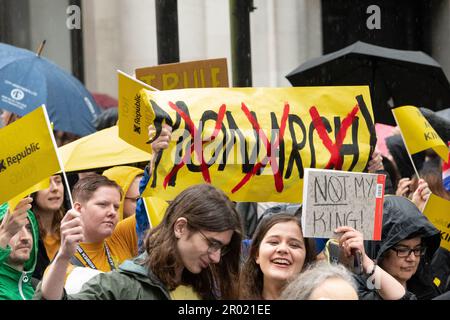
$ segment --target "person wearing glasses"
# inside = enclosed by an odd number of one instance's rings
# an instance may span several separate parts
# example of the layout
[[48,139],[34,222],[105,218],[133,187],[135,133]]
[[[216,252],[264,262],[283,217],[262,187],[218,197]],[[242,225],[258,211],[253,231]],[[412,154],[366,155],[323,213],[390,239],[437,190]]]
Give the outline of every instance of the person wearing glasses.
[[104,171],[102,175],[106,176],[109,179],[114,181],[122,188],[123,194],[120,205],[118,213],[119,222],[120,221],[134,215],[136,212],[136,204],[140,197],[139,188],[139,183],[143,176],[144,170],[135,167],[127,166],[116,166]]
[[71,256],[75,253],[78,243],[85,238],[79,217],[75,211],[69,210],[68,217],[64,222],[61,249],[39,286],[34,298],[41,299],[137,300],[182,299],[236,299],[242,234],[241,221],[234,204],[222,191],[208,184],[191,186],[182,192],[171,202],[161,223],[150,230],[145,241],[145,252],[136,258],[126,261],[112,272],[98,274],[85,283],[77,294],[68,295],[64,289],[64,280],[65,272]]
[[[395,196],[388,196],[384,198],[382,234],[381,241],[369,241],[366,246],[366,252],[375,261],[377,266],[383,269],[398,281],[405,288],[406,293],[403,299],[430,299],[440,294],[440,293],[433,281],[432,271],[430,265],[432,259],[440,244],[440,233],[421,212],[414,203],[405,197]],[[376,276],[371,278],[366,276],[358,277],[360,299],[382,299],[378,292]]]

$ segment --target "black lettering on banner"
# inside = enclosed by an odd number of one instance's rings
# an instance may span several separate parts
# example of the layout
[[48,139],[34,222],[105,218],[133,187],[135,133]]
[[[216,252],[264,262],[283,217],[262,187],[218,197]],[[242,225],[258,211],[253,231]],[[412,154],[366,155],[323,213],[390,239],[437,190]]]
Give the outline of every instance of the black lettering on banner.
[[[287,166],[286,173],[284,179],[289,179],[293,171],[294,161],[297,168],[299,178],[303,179],[304,174],[304,170],[301,156],[300,151],[305,147],[306,143],[306,129],[304,123],[299,116],[290,114],[288,118],[289,126],[289,131],[291,135],[292,143],[292,147]],[[299,143],[295,133],[294,124],[298,125],[302,132],[302,139]]]
[[177,116],[176,123],[174,124],[169,114],[160,107],[159,106],[154,100],[150,100],[151,105],[153,110],[155,114],[155,119],[153,123],[155,127],[156,132],[154,137],[148,142],[151,143],[157,139],[161,133],[162,127],[162,123],[164,120],[167,125],[171,126],[173,131],[177,129],[177,124],[179,125],[181,118],[177,113]]
[[[278,154],[278,170],[280,172],[280,176],[283,176],[285,159],[285,140],[283,137],[283,140],[279,141],[279,146],[278,144],[277,150],[271,150],[272,154],[271,155],[271,159],[272,157],[273,161],[277,161],[276,159],[275,159]],[[280,139],[280,127],[277,120],[276,114],[273,112],[270,113],[271,117],[271,128],[272,126],[271,135],[271,143],[272,149],[275,144],[276,141]]]
[[[308,128],[300,117],[294,114],[288,114],[289,131],[292,141],[292,147],[286,164],[286,146],[284,140],[280,141],[277,148],[273,148],[280,136],[280,126],[275,112],[271,112],[271,131],[270,144],[273,150],[267,150],[267,161],[263,161],[259,170],[255,174],[260,176],[269,161],[277,161],[280,175],[286,179],[297,175],[293,170],[297,170],[299,179],[304,179],[304,166],[313,168],[317,167],[317,156],[314,143],[314,133],[315,127],[312,121]],[[224,171],[231,156],[236,156],[235,147],[239,145],[238,153],[241,157],[241,165],[242,173],[247,174],[252,172],[259,156],[262,141],[261,137],[269,133],[259,133],[253,128],[251,132],[255,137],[246,137],[244,132],[238,127],[231,111],[225,111],[226,119],[222,124],[221,130],[223,134],[222,143],[211,144],[210,154],[203,158],[208,159],[205,163],[208,169],[214,164],[218,164],[218,171]],[[172,168],[175,174],[166,177],[168,186],[175,186],[180,163],[184,158],[187,169],[191,172],[202,172],[202,166],[191,161],[195,157],[195,153],[191,151],[191,145],[197,141],[193,136],[192,129],[180,114],[185,114],[187,119],[191,119],[188,106],[182,101],[177,101],[176,105],[181,111],[176,112],[173,118],[154,101],[150,100],[155,116],[154,124],[157,131],[153,141],[159,136],[164,122],[171,126],[174,131],[181,128],[186,130],[185,134],[178,139],[175,149],[175,162]],[[352,155],[352,160],[349,171],[353,170],[359,159],[359,149],[358,139],[359,119],[357,116],[351,125],[352,129],[351,141],[342,145],[339,151],[341,157]],[[338,202],[347,196],[342,190],[345,181],[330,179],[331,183],[327,188],[327,200]],[[364,120],[369,128],[371,149],[376,142],[376,135],[372,119],[361,95],[356,97]],[[205,141],[206,149],[203,148],[202,134],[205,125],[211,120],[218,121],[218,112],[207,110],[203,112],[197,132],[202,154],[206,151],[208,145]],[[321,120],[325,129],[328,134],[334,131],[333,135],[336,141],[342,125],[339,117],[335,116],[330,120],[322,116]],[[152,173],[151,187],[155,188],[157,184],[157,170],[162,157],[161,153],[156,156],[155,167]],[[300,153],[306,146],[309,138],[310,164],[304,164]],[[258,123],[256,112],[251,111],[252,118]],[[323,140],[315,138],[319,143]],[[224,127],[226,122],[229,128]],[[334,129],[331,122],[333,121]]]
[[[154,111],[156,116],[154,124],[156,131],[155,137],[150,141],[154,141],[161,133],[162,125],[163,120],[165,120],[166,124],[172,127],[172,131],[174,131],[181,127],[181,123],[182,117],[176,112],[176,120],[174,124],[170,116],[170,115],[157,105],[157,103],[151,100],[152,107]],[[152,174],[153,178],[151,186],[156,188],[157,180],[157,169],[161,159],[162,153],[161,151],[155,163],[155,167]],[[176,155],[180,155],[180,159],[182,159],[183,150],[183,142],[184,138],[182,135],[178,140],[176,146]],[[189,109],[186,104],[182,101],[177,101],[176,104],[179,109],[186,114],[189,119],[190,117]],[[176,178],[177,174],[175,174],[170,180],[168,184],[170,186],[175,186]],[[193,134],[189,126],[184,123],[184,127],[187,132],[191,135]],[[186,148],[185,152],[190,152],[189,143],[185,146]],[[174,166],[178,165],[178,158],[175,162]],[[192,140],[191,143],[195,143]]]
[[425,141],[437,139],[439,137],[433,132],[426,132],[425,134],[424,132]]
[[[206,121],[210,120],[214,120],[217,121],[218,117],[217,113],[211,110],[206,110],[202,115],[201,120],[200,118],[199,125],[197,135],[191,143],[197,143],[201,145],[203,144],[202,133],[203,129],[205,126]],[[194,161],[188,161],[187,166],[188,170],[192,172],[201,172],[201,168],[200,165],[196,165],[192,162]],[[221,146],[219,145],[218,149],[217,149],[213,152],[216,154],[212,157],[210,162],[206,162],[207,168],[211,167],[215,162],[219,154]],[[201,150],[202,156],[204,156],[204,150],[202,147]],[[198,160],[201,161],[201,159]],[[223,125],[222,128],[223,130]]]
[[[309,141],[311,157],[311,162],[309,167],[312,168],[316,168],[316,158],[313,135],[315,129],[316,129],[313,122],[310,123],[309,132]],[[321,117],[321,118],[323,122],[324,126],[329,134],[332,130],[330,123],[325,117]]]
[[0,172],[4,171],[6,170],[5,161],[3,158],[0,162]]
[[[359,152],[358,137],[359,121],[359,117],[356,116],[352,123],[352,144],[342,144],[340,151],[340,155],[343,157],[347,155],[353,155],[352,163],[347,171],[352,171],[356,165],[359,159]],[[341,122],[339,117],[334,117],[335,131],[335,139],[337,139],[337,135],[340,130]]]
[[369,111],[365,103],[362,95],[359,95],[355,97],[357,101],[360,109],[361,114],[362,114],[368,128],[370,136],[370,151],[369,156],[366,163],[364,172],[367,172],[368,164],[371,158],[371,156],[375,148],[377,141],[375,126]]
[[[190,142],[185,145],[185,153],[190,153],[190,143],[194,144],[192,137],[194,134],[191,129],[183,119],[184,123],[184,129],[189,133],[190,137]],[[177,101],[176,106],[190,119],[191,117],[188,106],[182,101]],[[184,137],[182,136],[178,139],[176,147],[175,154],[183,155],[183,143]],[[174,187],[177,179],[178,171],[171,178],[168,184],[169,186]],[[179,162],[175,160],[174,167],[176,167]],[[169,125],[173,123],[171,119],[170,122],[165,122]],[[175,125],[172,130],[178,129]],[[177,111],[177,118],[182,116],[180,116]],[[181,127],[181,122],[182,118],[180,118],[180,129]],[[184,157],[180,156],[180,161]],[[157,167],[155,166],[155,172]],[[163,112],[168,115],[165,111]],[[169,118],[170,120],[170,115]]]

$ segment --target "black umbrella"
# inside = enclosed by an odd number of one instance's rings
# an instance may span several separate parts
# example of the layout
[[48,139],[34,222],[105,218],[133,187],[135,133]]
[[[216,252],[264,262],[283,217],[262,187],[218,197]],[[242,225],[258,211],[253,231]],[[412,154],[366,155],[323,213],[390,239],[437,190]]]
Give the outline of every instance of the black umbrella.
[[370,85],[372,104],[374,110],[375,122],[396,125],[389,107],[405,105],[413,105],[419,107],[424,107],[436,111],[450,105],[450,84],[441,67],[437,62],[425,53],[418,51],[397,50],[373,45],[359,41],[340,50],[306,62],[287,75],[286,78],[295,86],[361,85]]

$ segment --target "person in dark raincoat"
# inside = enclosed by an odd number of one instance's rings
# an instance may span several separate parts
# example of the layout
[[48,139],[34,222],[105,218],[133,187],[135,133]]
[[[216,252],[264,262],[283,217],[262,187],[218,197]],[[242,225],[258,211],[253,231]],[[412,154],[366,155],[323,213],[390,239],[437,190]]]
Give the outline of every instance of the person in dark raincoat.
[[[397,196],[387,196],[384,201],[382,234],[381,241],[369,241],[366,245],[366,253],[383,269],[389,273],[403,285],[407,291],[403,299],[430,299],[441,294],[433,282],[433,273],[430,266],[431,261],[440,244],[440,233],[409,199]],[[361,276],[357,278],[359,285],[359,293],[360,299],[371,300],[377,300],[382,299],[376,288],[376,279],[370,279],[366,276]]]

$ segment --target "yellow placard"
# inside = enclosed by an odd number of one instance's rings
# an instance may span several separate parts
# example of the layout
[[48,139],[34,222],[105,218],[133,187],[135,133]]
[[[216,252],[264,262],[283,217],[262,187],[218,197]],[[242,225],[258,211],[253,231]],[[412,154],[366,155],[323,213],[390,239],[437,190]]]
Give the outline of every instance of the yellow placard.
[[143,197],[145,208],[147,212],[147,215],[150,226],[152,228],[156,227],[163,219],[164,216],[167,208],[168,208],[168,203],[164,200],[158,198],[152,197]]
[[50,178],[46,178],[42,180],[42,181],[26,190],[8,201],[8,205],[10,209],[11,212],[13,212],[20,200],[33,193],[41,190],[48,189],[50,186]]
[[213,59],[176,63],[166,64],[150,67],[135,69],[136,78],[160,90],[165,90],[189,88],[228,87],[228,75],[226,58]]
[[0,130],[0,203],[3,203],[19,195],[23,192],[59,171],[60,167],[56,151],[56,144],[50,129],[50,124],[45,107],[42,106],[16,121]]
[[322,168],[361,172],[366,166],[371,148],[376,142],[369,88],[365,86],[348,87],[245,88],[186,89],[167,91],[156,91],[141,90],[141,105],[152,111],[149,118],[158,129],[163,122],[173,127],[170,145],[156,161],[156,168],[143,195],[158,197],[165,200],[171,200],[180,192],[193,184],[210,183],[221,189],[234,201],[281,202],[301,202],[304,168]]
[[118,83],[119,93],[118,114],[119,118],[118,122],[119,130],[119,137],[126,142],[145,152],[151,153],[151,146],[147,143],[148,139],[148,127],[153,121],[152,115],[149,108],[144,108],[141,104],[140,90],[143,88],[149,89],[150,87],[144,83],[141,82],[118,70]]
[[429,198],[424,209],[423,213],[431,222],[436,228],[440,230],[441,234],[441,247],[450,250],[450,201],[449,201],[431,193]]
[[417,107],[413,106],[403,106],[393,109],[392,110],[393,114],[400,129],[406,146],[410,154],[414,154],[427,149],[432,148],[445,162],[448,159],[449,149],[423,115]]
[[81,138],[74,141],[59,148],[60,155],[66,172],[80,171],[85,170],[102,168],[133,163],[148,161],[150,160],[151,155],[127,143],[118,136],[119,131],[118,126],[113,126]]

